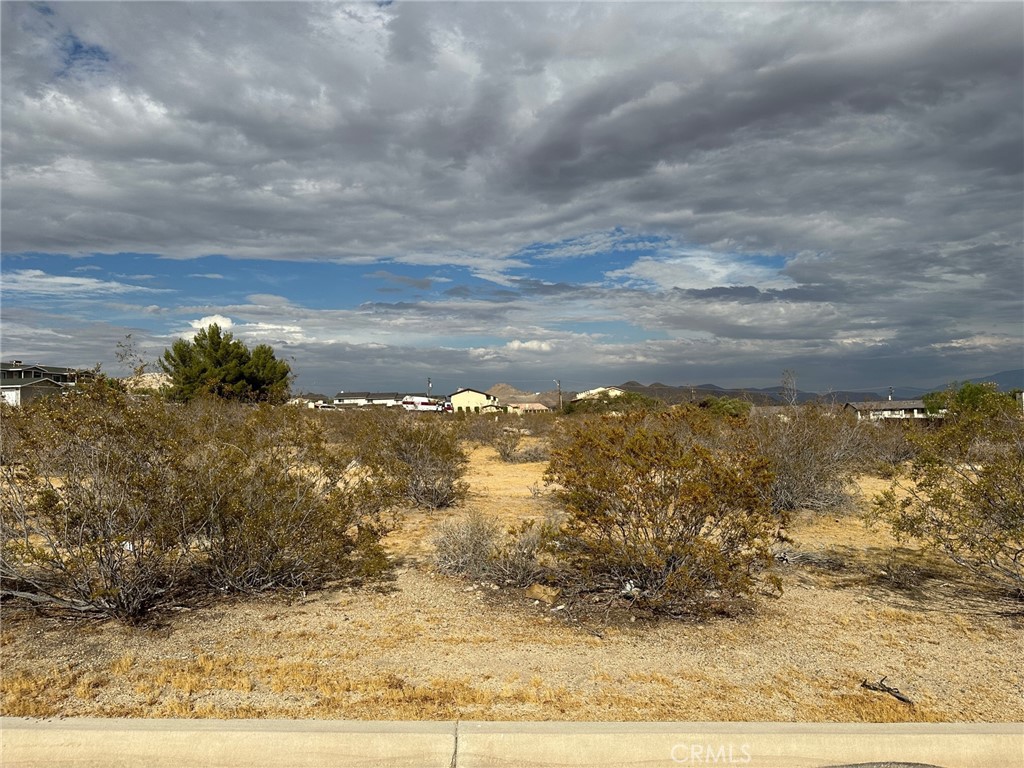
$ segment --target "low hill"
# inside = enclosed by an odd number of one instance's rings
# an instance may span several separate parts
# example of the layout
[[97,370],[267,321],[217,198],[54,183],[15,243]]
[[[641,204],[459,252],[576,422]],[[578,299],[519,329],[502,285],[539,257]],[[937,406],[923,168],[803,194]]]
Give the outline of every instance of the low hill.
[[[497,396],[501,405],[539,402],[553,409],[557,409],[559,402],[559,395],[557,390],[550,390],[543,392],[529,392],[520,390],[508,384],[498,383],[487,390],[487,394]],[[563,398],[568,399],[568,393],[563,391]]]

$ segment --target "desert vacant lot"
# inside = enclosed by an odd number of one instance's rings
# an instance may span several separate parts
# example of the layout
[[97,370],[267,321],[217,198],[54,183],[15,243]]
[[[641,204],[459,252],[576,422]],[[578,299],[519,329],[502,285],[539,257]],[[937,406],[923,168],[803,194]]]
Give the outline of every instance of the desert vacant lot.
[[[543,515],[544,499],[536,494],[544,464],[501,464],[491,447],[474,450],[470,502],[453,513],[411,512],[388,543],[398,562],[391,581],[376,589],[338,590],[254,601],[226,601],[172,613],[155,626],[137,630],[113,622],[84,624],[27,616],[5,606],[2,626],[3,714],[37,716],[536,720],[971,721],[1024,721],[1022,617],[1020,606],[1001,601],[937,561],[896,545],[885,533],[867,530],[857,517],[797,517],[787,549],[805,554],[779,569],[786,591],[781,599],[760,598],[755,612],[705,623],[590,617],[528,599],[521,591],[497,590],[434,574],[430,566],[430,533],[445,516],[477,509],[509,522]],[[859,685],[882,678],[915,701],[914,707]],[[867,495],[885,486],[868,477],[860,483]]]

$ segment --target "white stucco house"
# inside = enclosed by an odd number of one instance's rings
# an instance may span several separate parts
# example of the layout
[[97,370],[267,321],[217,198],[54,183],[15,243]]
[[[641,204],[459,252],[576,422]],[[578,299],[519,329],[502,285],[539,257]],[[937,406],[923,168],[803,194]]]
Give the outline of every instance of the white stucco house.
[[871,421],[897,419],[920,419],[935,418],[937,414],[929,414],[924,402],[920,400],[885,400],[850,403],[846,403],[844,407],[854,412],[858,420],[867,420]]
[[577,393],[573,400],[574,401],[603,398],[612,398],[624,395],[628,391],[614,385],[609,387],[599,387]]

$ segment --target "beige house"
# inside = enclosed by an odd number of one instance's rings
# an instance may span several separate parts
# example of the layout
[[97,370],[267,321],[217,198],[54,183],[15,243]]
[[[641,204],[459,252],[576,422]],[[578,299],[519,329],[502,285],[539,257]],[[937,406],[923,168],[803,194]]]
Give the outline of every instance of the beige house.
[[521,415],[525,413],[550,413],[550,410],[545,404],[535,402],[529,403],[509,403],[508,408],[509,412]]
[[496,411],[500,409],[498,397],[481,391],[469,388],[463,388],[451,395],[448,399],[451,403],[454,411],[475,412]]

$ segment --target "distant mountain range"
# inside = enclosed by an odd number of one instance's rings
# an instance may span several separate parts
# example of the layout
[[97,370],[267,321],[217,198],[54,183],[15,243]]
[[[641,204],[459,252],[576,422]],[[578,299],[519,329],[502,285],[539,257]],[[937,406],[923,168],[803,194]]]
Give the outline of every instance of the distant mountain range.
[[[734,397],[744,399],[758,405],[783,404],[779,385],[762,388],[726,388],[713,384],[704,384],[693,386],[674,386],[657,383],[644,385],[636,381],[629,381],[617,386],[622,389],[656,398],[669,403],[699,401],[708,397]],[[821,393],[806,391],[797,391],[798,402],[820,401],[836,403],[874,401],[888,399],[889,392],[875,392],[842,390]],[[489,394],[497,396],[502,403],[540,402],[553,408],[558,406],[558,391],[554,390],[538,393],[524,392],[506,384],[497,384],[488,390]],[[961,382],[994,382],[1003,392],[1024,388],[1024,369],[1016,369],[965,380]],[[947,382],[930,388],[894,387],[892,395],[894,399],[903,400],[919,399],[926,393],[945,390],[952,382]],[[562,391],[564,402],[570,401],[576,392]]]
[[995,383],[1000,391],[1007,392],[1017,389],[1024,389],[1024,369],[1016,369],[956,382],[951,381],[928,389],[922,389],[910,387],[897,387],[894,392],[894,397],[901,399],[917,399],[927,393],[945,390],[952,383]]

